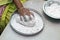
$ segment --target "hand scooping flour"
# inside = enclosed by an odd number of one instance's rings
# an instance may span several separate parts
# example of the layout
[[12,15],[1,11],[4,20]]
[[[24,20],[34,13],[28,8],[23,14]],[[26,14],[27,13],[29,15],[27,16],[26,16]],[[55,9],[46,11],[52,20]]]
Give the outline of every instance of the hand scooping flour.
[[[22,22],[19,15],[18,17],[17,15],[17,19],[16,19],[18,23],[19,23],[25,26],[33,27],[35,25],[35,21],[36,21],[34,17],[32,17],[32,20],[28,21],[24,21],[25,20],[24,19],[22,19],[23,21]],[[26,14],[26,18],[29,20],[28,16]],[[20,17],[24,18],[23,17],[23,16]]]
[[54,4],[49,5],[51,6],[45,7],[45,9],[48,15],[49,13],[49,16],[51,16],[55,18],[60,18],[60,5],[57,3],[52,3]]

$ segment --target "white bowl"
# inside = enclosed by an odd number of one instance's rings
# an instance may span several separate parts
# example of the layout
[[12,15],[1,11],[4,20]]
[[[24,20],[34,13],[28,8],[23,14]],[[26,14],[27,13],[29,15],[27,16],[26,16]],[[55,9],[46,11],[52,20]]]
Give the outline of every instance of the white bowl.
[[[51,14],[47,13],[46,9],[47,10],[45,7],[49,7],[51,4],[55,3],[59,5],[60,7],[60,2],[56,1],[46,1],[43,6],[43,10],[45,13],[47,15],[52,18],[56,19],[60,19],[60,15],[59,14],[57,18],[56,14],[55,16]],[[58,13],[57,12],[57,14],[58,14]]]

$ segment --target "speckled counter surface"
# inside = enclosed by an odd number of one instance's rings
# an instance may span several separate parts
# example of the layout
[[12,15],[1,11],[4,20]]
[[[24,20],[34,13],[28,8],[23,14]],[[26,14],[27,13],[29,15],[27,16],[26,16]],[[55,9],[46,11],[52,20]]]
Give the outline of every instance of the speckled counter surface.
[[[31,3],[27,2],[29,4],[25,4],[24,3],[25,7],[29,7],[35,9],[40,12],[45,23],[45,24],[44,28],[42,32],[35,36],[29,36],[31,37],[23,36],[21,35],[12,30],[12,28],[11,28],[9,23],[3,32],[0,38],[2,38],[0,40],[60,40],[60,20],[55,20],[51,18],[50,18],[43,13],[42,8],[44,1],[42,0],[34,0],[36,1],[31,1]],[[33,3],[35,4],[32,4]]]

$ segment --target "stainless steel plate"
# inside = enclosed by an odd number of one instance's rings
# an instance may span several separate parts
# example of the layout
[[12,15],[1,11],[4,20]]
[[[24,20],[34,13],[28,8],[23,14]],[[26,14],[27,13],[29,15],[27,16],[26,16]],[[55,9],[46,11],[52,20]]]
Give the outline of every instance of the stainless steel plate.
[[[54,12],[53,13],[55,12],[55,14],[52,14],[52,12],[51,13],[49,13],[46,11],[47,9],[46,7],[50,7],[51,5],[54,4],[54,3],[60,6],[60,2],[59,1],[54,1],[54,0],[47,1],[44,3],[44,5],[43,5],[43,10],[47,16],[48,15],[50,17],[55,19],[60,19],[60,14],[59,13],[56,13],[57,10],[56,11],[55,10],[53,10],[54,7],[52,7],[52,9]],[[56,9],[56,8],[55,8]],[[49,10],[49,9],[48,10]]]
[[11,19],[11,22],[10,23],[13,29],[20,34],[27,35],[34,35],[38,33],[43,29],[44,25],[44,23],[41,16],[37,11],[33,9],[29,9],[30,11],[34,13],[35,18],[36,22],[34,26],[32,27],[28,27],[21,24],[16,21],[17,19],[15,18],[19,17],[19,15],[16,11],[16,14],[15,12]]

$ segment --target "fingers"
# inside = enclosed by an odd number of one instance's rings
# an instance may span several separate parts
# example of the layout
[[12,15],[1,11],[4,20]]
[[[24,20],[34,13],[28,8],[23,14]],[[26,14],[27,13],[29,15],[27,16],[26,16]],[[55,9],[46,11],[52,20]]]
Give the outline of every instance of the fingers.
[[31,21],[33,19],[34,21],[34,17],[32,15],[28,16],[29,15],[23,15],[25,16],[20,16],[21,21],[26,21],[24,22]]
[[31,20],[30,18],[32,18],[30,16],[26,15],[24,16],[20,16],[21,21],[23,21],[27,22]]
[[31,11],[25,8],[23,8],[20,10],[17,11],[19,12],[21,21],[25,21],[26,22],[32,20],[34,18],[34,14],[31,12],[29,12]]

